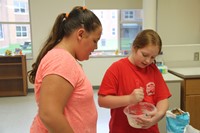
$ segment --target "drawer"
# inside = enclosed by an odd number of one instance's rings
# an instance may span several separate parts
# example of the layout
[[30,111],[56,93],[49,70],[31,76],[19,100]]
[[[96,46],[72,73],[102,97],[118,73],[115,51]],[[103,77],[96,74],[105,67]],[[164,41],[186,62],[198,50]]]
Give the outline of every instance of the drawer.
[[200,95],[200,79],[185,79],[186,94],[187,95]]

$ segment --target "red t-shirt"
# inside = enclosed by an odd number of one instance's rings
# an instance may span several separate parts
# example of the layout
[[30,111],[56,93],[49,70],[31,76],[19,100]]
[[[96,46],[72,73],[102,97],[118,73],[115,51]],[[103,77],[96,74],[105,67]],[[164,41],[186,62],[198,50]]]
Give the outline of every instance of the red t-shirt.
[[[98,95],[116,95],[118,96],[131,94],[134,89],[141,87],[145,88],[144,89],[145,96],[143,101],[145,102],[149,102],[155,105],[156,105],[158,101],[165,99],[170,97],[171,95],[167,86],[160,72],[155,64],[152,64],[145,68],[141,68],[137,67],[131,63],[128,59],[129,58],[124,58],[120,60],[116,62],[115,62],[109,67],[104,76],[99,90]],[[158,127],[157,124],[153,126],[148,129],[137,129],[130,126],[128,122],[127,118],[123,111],[124,107],[119,107],[121,108],[111,109],[111,117],[109,125],[110,131],[110,133],[159,133]]]

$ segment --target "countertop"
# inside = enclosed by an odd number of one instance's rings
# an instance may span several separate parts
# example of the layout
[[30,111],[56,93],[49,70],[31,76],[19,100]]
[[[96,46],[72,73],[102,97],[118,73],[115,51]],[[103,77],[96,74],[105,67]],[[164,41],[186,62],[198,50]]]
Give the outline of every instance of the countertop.
[[166,82],[179,82],[183,80],[184,79],[180,78],[179,77],[172,74],[168,72],[169,73],[163,74],[162,75],[163,77]]
[[200,78],[200,67],[180,67],[178,68],[169,68],[168,72],[169,70],[169,72],[174,74],[182,78]]

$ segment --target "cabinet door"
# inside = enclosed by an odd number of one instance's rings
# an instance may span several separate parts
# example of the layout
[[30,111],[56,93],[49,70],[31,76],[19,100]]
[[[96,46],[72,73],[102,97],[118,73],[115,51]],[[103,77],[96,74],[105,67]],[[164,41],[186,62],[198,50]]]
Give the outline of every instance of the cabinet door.
[[186,111],[190,113],[190,125],[199,130],[200,130],[200,95],[188,95],[190,96],[186,96]]
[[200,95],[200,79],[186,79],[185,82],[186,82],[185,84],[186,86],[185,85],[186,91],[186,95]]

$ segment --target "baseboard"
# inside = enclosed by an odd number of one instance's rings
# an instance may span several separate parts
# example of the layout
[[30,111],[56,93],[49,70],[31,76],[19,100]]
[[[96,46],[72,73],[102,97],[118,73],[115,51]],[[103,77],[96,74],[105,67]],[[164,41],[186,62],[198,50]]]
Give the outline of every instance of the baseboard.
[[99,86],[93,86],[93,89],[99,89]]
[[29,93],[34,92],[34,88],[28,88],[28,92],[31,92]]

